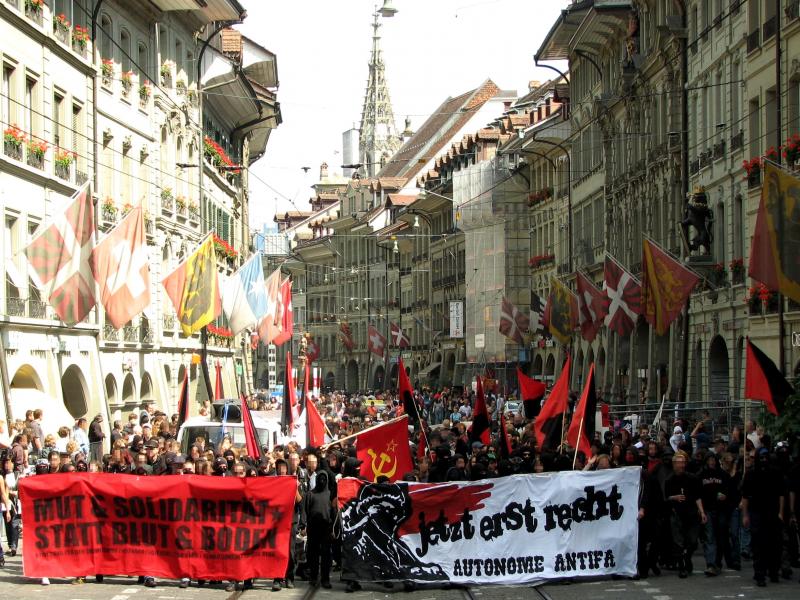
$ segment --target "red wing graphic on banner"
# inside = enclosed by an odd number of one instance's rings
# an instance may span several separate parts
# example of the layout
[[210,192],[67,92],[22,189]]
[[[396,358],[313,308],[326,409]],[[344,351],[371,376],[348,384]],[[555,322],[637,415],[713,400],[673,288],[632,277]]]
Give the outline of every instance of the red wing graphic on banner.
[[94,573],[219,580],[284,577],[287,562],[297,482],[294,477],[247,478],[195,476],[140,477],[122,474],[90,473],[70,473],[27,477],[20,480],[23,525],[32,542],[25,547],[23,558],[25,577],[71,577]]
[[605,471],[552,473],[503,477],[486,481],[431,484],[399,482],[375,484],[345,478],[339,482],[339,500],[341,505],[343,578],[365,581],[414,581],[420,583],[488,583],[519,584],[553,578],[635,574],[637,557],[637,521],[640,469],[633,467]]

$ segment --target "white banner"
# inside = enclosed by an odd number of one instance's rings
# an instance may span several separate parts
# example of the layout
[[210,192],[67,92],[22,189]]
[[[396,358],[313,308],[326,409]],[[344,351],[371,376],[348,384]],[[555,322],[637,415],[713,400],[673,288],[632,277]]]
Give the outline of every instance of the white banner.
[[519,584],[554,578],[636,574],[638,534],[638,495],[641,469],[635,467],[589,472],[568,472],[521,475],[479,481],[432,484],[404,483],[372,484],[347,478],[339,483],[343,533],[343,577],[375,581],[405,581],[474,584]]
[[450,338],[463,338],[464,334],[463,323],[464,325],[463,314],[464,309],[462,301],[450,301],[449,306],[450,332]]

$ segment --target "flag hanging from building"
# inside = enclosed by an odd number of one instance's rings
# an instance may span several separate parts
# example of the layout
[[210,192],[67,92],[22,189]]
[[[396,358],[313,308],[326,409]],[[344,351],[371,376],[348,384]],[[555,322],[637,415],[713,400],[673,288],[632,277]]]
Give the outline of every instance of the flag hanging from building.
[[313,339],[308,339],[306,349],[306,357],[309,363],[310,364],[314,362],[319,358],[320,352],[320,348],[318,343]]
[[768,161],[764,161],[762,190],[751,249],[748,276],[761,282],[770,289],[778,291],[796,302],[800,302],[800,230],[800,221],[797,216],[800,212],[800,178],[785,171]]
[[184,335],[189,336],[198,331],[218,317],[221,312],[221,300],[214,246],[212,236],[209,235],[192,254],[161,282],[175,309]]
[[94,249],[91,256],[91,264],[93,275],[99,286],[101,302],[105,310],[107,319],[116,330],[121,328],[150,304],[151,297],[150,292],[149,254],[146,245],[142,207],[134,207],[121,221]]
[[339,337],[342,343],[347,350],[348,351],[352,351],[354,347],[354,343],[350,326],[345,320],[340,323],[339,333]]
[[594,438],[597,403],[597,399],[595,391],[594,364],[592,362],[587,380],[582,393],[575,408],[567,435],[567,441],[570,446],[582,452],[589,458],[591,452],[591,444]]
[[362,461],[360,475],[368,481],[374,482],[383,475],[393,482],[402,479],[404,475],[413,471],[413,464],[409,445],[408,428],[408,418],[404,416],[364,431],[357,436],[356,441],[357,458]]
[[481,375],[477,375],[477,386],[475,408],[472,417],[472,422],[468,432],[470,442],[474,442],[478,441],[488,446],[490,442],[491,420],[490,420],[483,387]]
[[218,361],[215,365],[215,381],[214,400],[222,400],[224,397],[224,387],[222,379],[222,366]]
[[541,401],[546,391],[546,387],[544,383],[528,376],[522,372],[519,366],[517,366],[517,374],[520,393],[520,398],[523,402],[525,418],[532,419],[538,415],[541,409]]
[[528,332],[530,325],[530,319],[511,302],[505,297],[503,297],[500,311],[499,328],[499,332],[505,336],[521,345],[525,344],[524,334]]
[[95,246],[95,222],[94,209],[87,183],[82,186],[68,202],[63,212],[58,213],[47,227],[37,234],[25,251],[34,281],[42,290],[61,321],[71,326],[84,320],[96,303],[94,278],[90,259]]
[[292,339],[294,323],[293,318],[292,293],[292,284],[291,279],[287,277],[281,284],[279,298],[280,305],[278,311],[281,321],[281,331],[277,334],[272,343],[277,346],[280,346]]
[[529,323],[529,332],[532,334],[541,334],[544,330],[543,324],[544,310],[544,305],[540,296],[538,296],[535,292],[531,292],[531,299]]
[[588,277],[579,271],[576,274],[576,282],[578,294],[579,320],[581,332],[585,340],[591,343],[595,338],[599,330],[603,325],[606,314],[606,296]]
[[267,300],[261,253],[257,252],[235,273],[224,283],[222,293],[222,305],[229,322],[229,326],[233,334],[237,335],[245,329],[254,327],[267,312]]
[[265,345],[269,345],[282,331],[283,316],[280,310],[281,306],[280,296],[281,278],[281,274],[280,269],[276,269],[266,278],[265,283],[267,305],[266,312],[264,316],[258,324],[258,333],[261,340]]
[[553,278],[551,282],[551,290],[544,313],[544,323],[550,332],[562,345],[566,345],[570,342],[572,333],[577,325],[578,316],[577,298],[560,280]]
[[606,309],[605,324],[614,332],[623,337],[629,335],[636,323],[638,316],[641,312],[641,284],[636,278],[619,264],[614,258],[607,254],[604,263],[604,282],[603,286],[606,296]]
[[386,337],[381,334],[376,327],[371,324],[368,327],[368,350],[379,357],[383,357],[386,344]]
[[401,349],[408,348],[410,345],[410,341],[403,331],[400,326],[394,323],[390,323],[390,330],[392,342],[394,346]]
[[569,378],[571,362],[571,358],[568,354],[558,380],[551,391],[534,423],[534,430],[537,440],[537,448],[542,449],[556,449],[560,445],[569,397]]
[[774,363],[768,358],[766,354],[748,339],[747,344],[745,382],[745,398],[764,402],[769,412],[775,415],[781,414],[787,397],[793,394],[794,390]]
[[644,316],[654,328],[657,335],[664,335],[668,332],[670,324],[675,320],[684,307],[689,296],[700,278],[695,273],[684,266],[652,241],[645,239],[643,243],[643,262],[642,303]]

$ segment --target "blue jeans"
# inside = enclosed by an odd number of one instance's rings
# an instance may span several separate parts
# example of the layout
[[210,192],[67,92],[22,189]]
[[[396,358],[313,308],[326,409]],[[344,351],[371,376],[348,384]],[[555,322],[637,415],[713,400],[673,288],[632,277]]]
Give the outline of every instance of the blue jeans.
[[727,511],[723,510],[712,510],[707,513],[707,520],[705,524],[705,530],[704,553],[707,567],[712,567],[721,568],[722,556],[726,551],[728,542],[729,532],[729,517]]

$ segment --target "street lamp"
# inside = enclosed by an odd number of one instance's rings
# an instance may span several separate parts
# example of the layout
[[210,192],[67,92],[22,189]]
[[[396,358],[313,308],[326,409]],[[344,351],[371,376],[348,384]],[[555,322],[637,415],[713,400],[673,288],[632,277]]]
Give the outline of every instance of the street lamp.
[[391,0],[385,0],[382,8],[377,11],[385,18],[390,18],[394,16],[398,11],[397,9],[393,7]]

